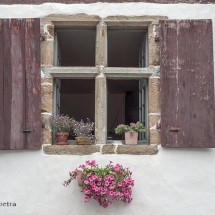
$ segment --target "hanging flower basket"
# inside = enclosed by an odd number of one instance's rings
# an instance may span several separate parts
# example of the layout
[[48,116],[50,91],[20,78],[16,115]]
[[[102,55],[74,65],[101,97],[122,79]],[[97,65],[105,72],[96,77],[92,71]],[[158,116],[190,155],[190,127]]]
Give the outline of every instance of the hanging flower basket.
[[106,208],[114,201],[120,201],[126,203],[131,203],[132,199],[131,194],[132,196],[132,188],[134,185],[134,181],[131,177],[132,173],[127,167],[125,168],[119,164],[113,164],[111,160],[110,163],[104,167],[99,167],[95,160],[87,161],[81,165],[73,171],[69,173],[70,178],[62,184],[67,187],[71,182],[73,180],[78,179],[78,185],[81,186],[84,193],[85,194],[84,201],[87,202],[92,198],[97,201],[102,207]]

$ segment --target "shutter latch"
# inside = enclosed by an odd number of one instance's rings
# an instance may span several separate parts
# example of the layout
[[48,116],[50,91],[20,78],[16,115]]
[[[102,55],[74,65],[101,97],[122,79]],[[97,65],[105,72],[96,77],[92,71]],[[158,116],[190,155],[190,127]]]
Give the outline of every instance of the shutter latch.
[[34,132],[34,129],[30,130],[21,130],[21,133],[30,133]]
[[180,131],[181,128],[177,127],[171,127],[169,130],[169,131],[174,132],[176,132]]

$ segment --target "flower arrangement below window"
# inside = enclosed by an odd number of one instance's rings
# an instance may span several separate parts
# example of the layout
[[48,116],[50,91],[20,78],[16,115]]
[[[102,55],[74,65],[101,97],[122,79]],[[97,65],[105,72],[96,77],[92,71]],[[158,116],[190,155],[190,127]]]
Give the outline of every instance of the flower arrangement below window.
[[87,161],[71,172],[69,172],[70,178],[62,184],[67,187],[71,182],[77,178],[81,179],[82,183],[82,189],[85,194],[84,201],[88,202],[90,198],[92,198],[99,202],[100,206],[106,208],[114,201],[120,201],[126,203],[130,203],[132,200],[131,196],[132,194],[132,188],[134,185],[134,181],[131,177],[132,173],[129,169],[129,167],[124,168],[121,164],[114,164],[111,160],[109,164],[104,167],[99,167],[95,160]]

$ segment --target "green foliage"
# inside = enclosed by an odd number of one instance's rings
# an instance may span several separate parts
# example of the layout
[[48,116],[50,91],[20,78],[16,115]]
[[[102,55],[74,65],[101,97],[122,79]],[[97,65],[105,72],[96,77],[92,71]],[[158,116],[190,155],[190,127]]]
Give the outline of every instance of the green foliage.
[[133,132],[135,131],[140,132],[145,132],[146,130],[142,123],[141,124],[138,120],[136,123],[130,123],[130,125],[126,125],[122,124],[118,125],[116,129],[115,127],[115,133],[118,134],[122,134],[128,131]]

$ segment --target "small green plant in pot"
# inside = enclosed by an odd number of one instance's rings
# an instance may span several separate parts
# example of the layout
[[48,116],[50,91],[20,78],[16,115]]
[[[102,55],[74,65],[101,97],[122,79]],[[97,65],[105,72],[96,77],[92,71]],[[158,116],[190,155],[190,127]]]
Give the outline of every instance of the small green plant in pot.
[[67,141],[69,134],[69,133],[73,128],[72,122],[70,118],[66,115],[67,116],[62,115],[59,115],[55,116],[51,116],[51,124],[54,131],[56,131],[57,143],[55,144],[60,145],[67,145]]
[[120,135],[121,134],[125,133],[125,143],[128,144],[137,144],[138,136],[138,132],[145,132],[146,130],[144,126],[141,122],[137,121],[136,123],[130,123],[130,125],[126,125],[122,124],[118,125],[116,129],[115,127],[115,133]]
[[90,144],[92,139],[93,139],[92,131],[94,130],[94,124],[88,117],[86,122],[84,122],[81,118],[81,121],[77,121],[73,118],[72,118],[73,132],[75,135],[76,136],[75,139],[78,145],[81,145]]

